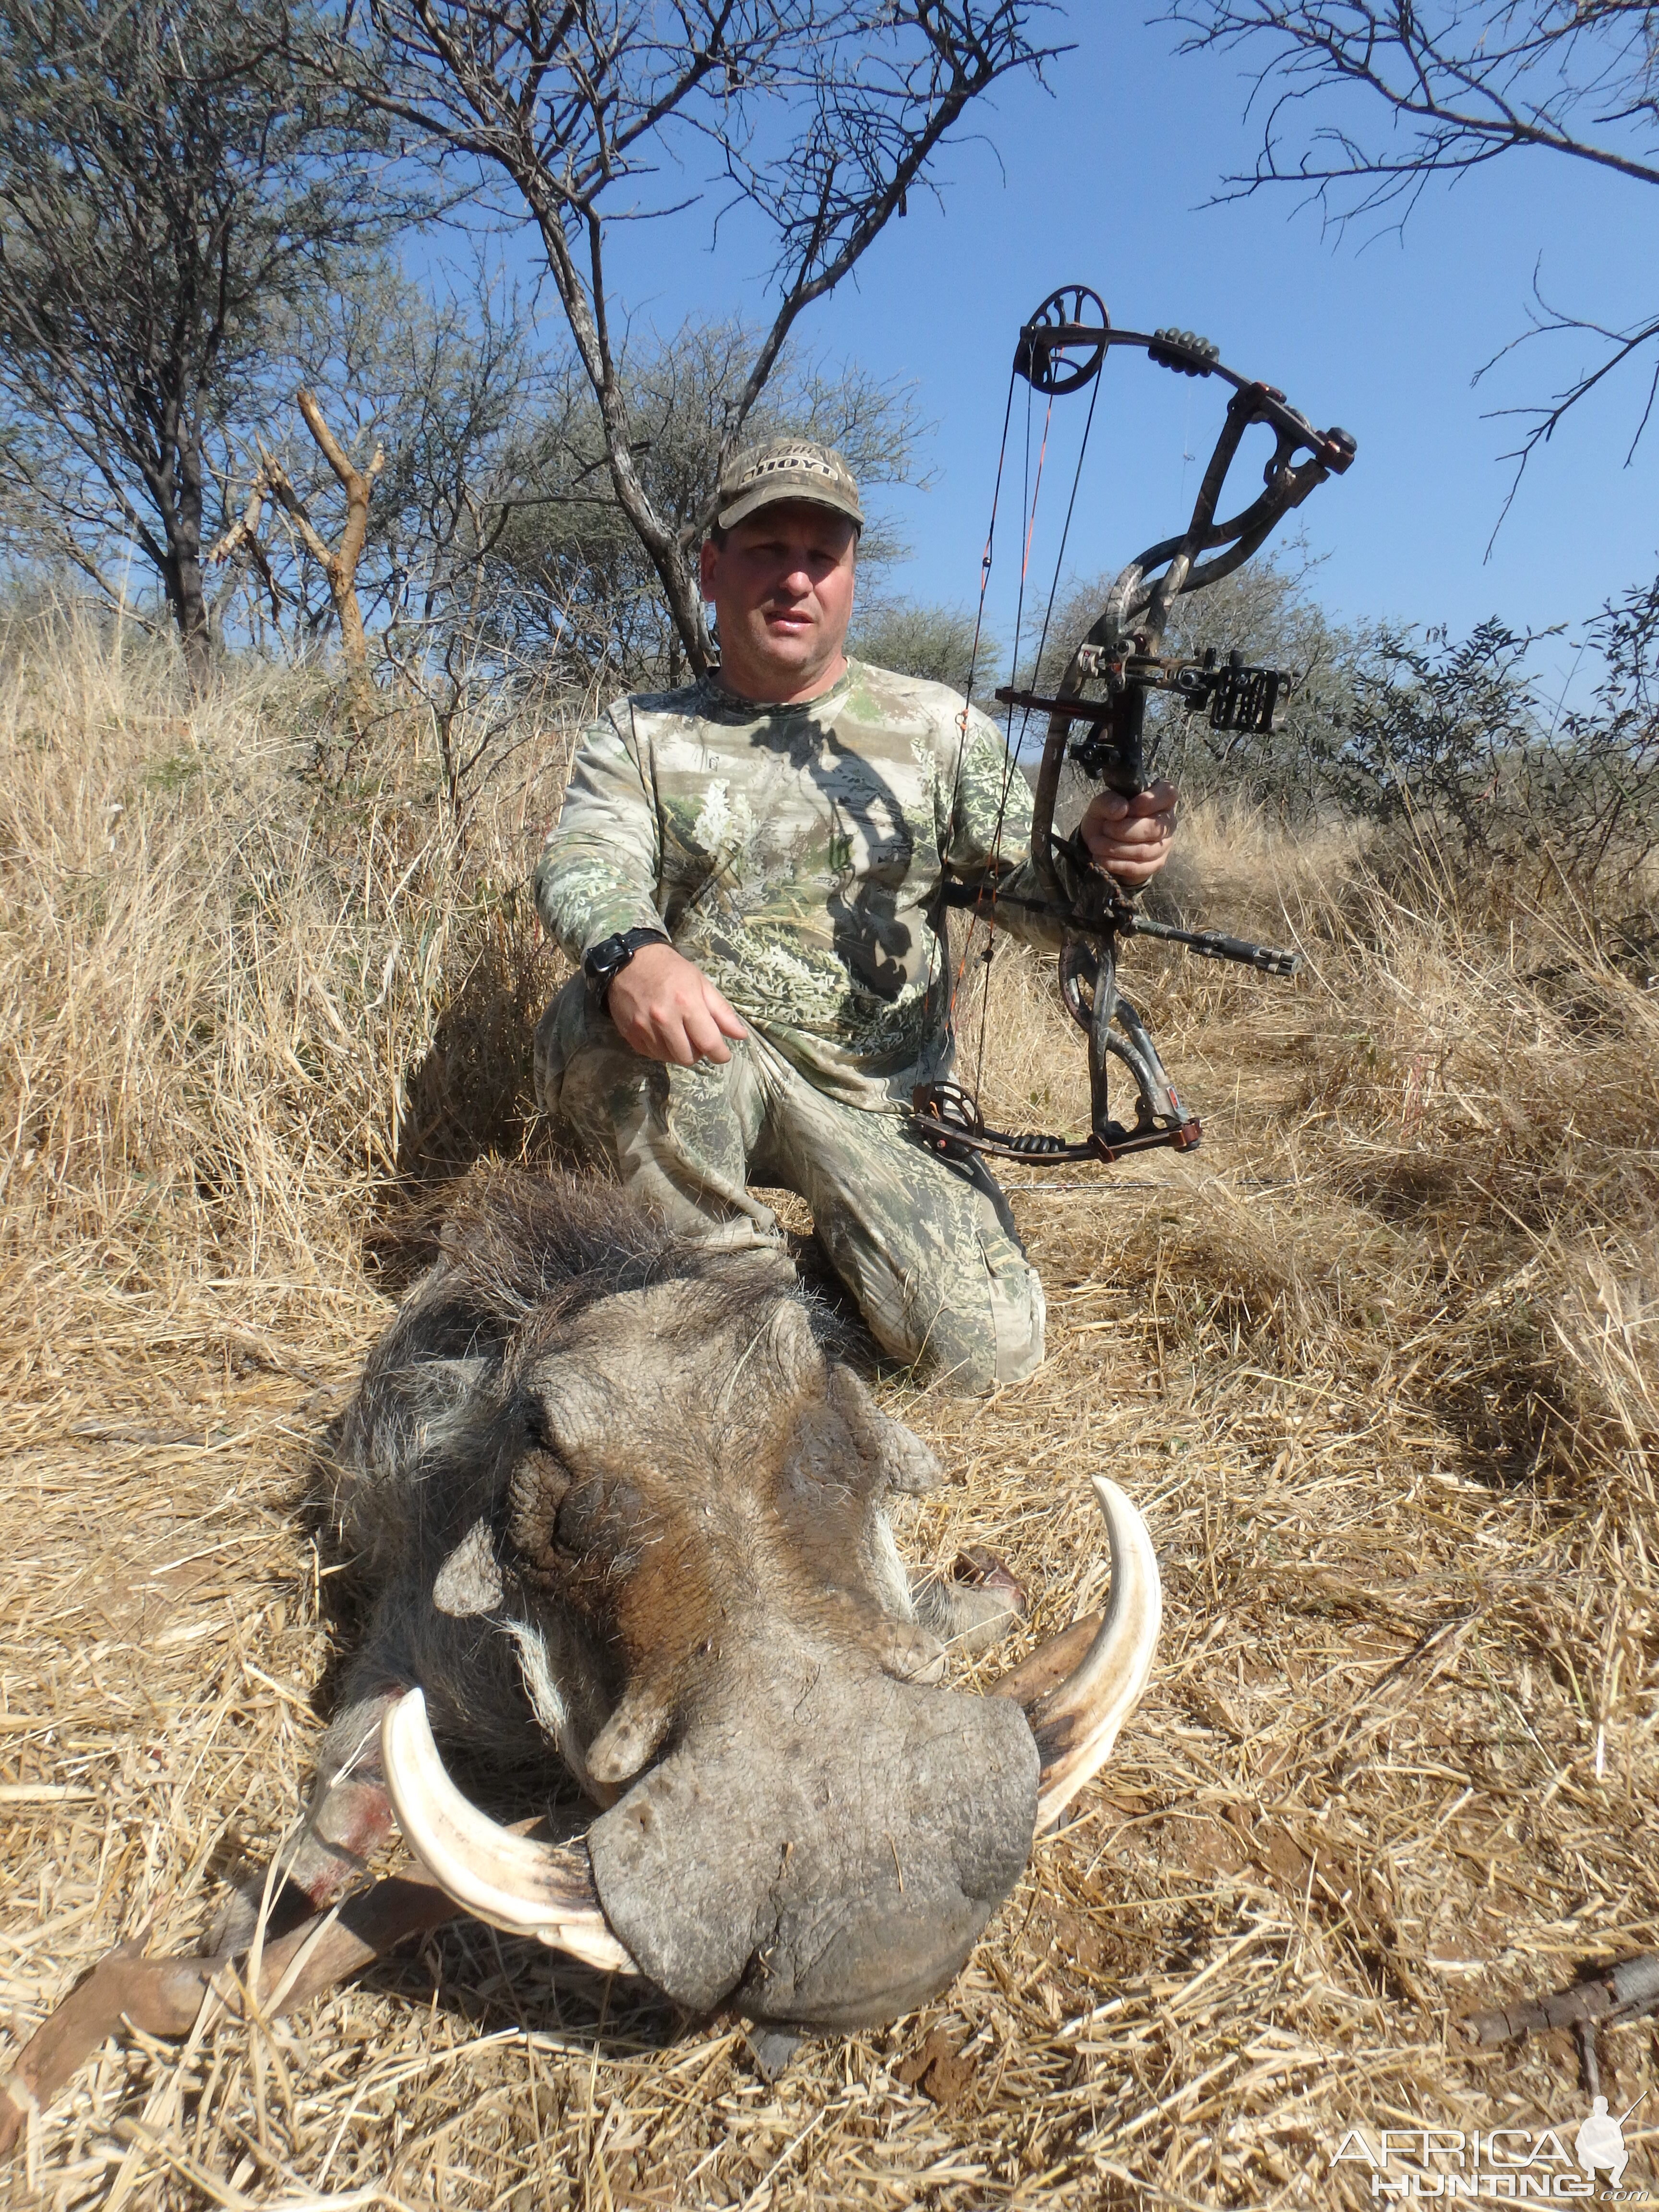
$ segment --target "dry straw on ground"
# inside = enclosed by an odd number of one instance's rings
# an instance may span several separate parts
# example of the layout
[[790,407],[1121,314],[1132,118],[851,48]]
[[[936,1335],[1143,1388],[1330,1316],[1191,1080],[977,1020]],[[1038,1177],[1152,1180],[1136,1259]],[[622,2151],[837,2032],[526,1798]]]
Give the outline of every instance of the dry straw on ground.
[[[1658,1947],[1659,1438],[1659,999],[1576,936],[1565,898],[1495,920],[1431,857],[1383,887],[1338,840],[1298,850],[1259,829],[1208,825],[1188,838],[1188,902],[1308,949],[1297,987],[1131,952],[1127,963],[1207,1139],[1201,1152],[1048,1180],[1018,1170],[1013,1205],[1050,1290],[1050,1362],[1030,1383],[971,1406],[889,1389],[957,1477],[908,1531],[923,1559],[983,1541],[1017,1564],[1046,1633],[1093,1601],[1103,1574],[1084,1478],[1109,1470],[1147,1512],[1166,1572],[1168,1636],[1153,1689],[1108,1772],[1034,1863],[955,1989],[892,2030],[806,2049],[769,2085],[732,2023],[695,2023],[465,1923],[289,2020],[252,2029],[205,2017],[185,2045],[113,2043],[30,2131],[0,2195],[54,2205],[836,2206],[1347,2205],[1372,2202],[1366,2168],[1328,2161],[1347,2128],[1576,2125],[1588,2105],[1565,2036],[1470,2059],[1452,2026],[1470,2006],[1556,1987],[1583,1963]],[[518,888],[561,764],[550,734],[526,784],[497,791],[463,854],[434,826],[416,757],[395,777],[318,787],[291,695],[253,690],[184,714],[154,665],[68,629],[13,644],[0,684],[0,980],[7,1024],[0,1291],[9,1434],[0,1651],[0,2062],[118,1937],[191,1945],[230,1869],[264,1857],[297,1811],[330,1659],[323,1574],[295,1509],[313,1439],[388,1310],[372,1231],[391,1200],[482,1143],[520,1142],[526,1014],[552,981]],[[1078,1119],[1079,1054],[1031,969],[998,956],[987,1103],[1033,1124]],[[1650,2022],[1601,2036],[1602,2084],[1620,2112],[1659,2078],[1659,2031]],[[1651,2187],[1659,2102],[1631,2120],[1629,2186]]]

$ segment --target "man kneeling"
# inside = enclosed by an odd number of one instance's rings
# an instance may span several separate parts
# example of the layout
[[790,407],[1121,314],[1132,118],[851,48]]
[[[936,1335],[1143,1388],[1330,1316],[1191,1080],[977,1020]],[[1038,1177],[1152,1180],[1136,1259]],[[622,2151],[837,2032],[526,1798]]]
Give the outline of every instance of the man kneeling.
[[[969,880],[1000,860],[1016,863],[1005,888],[1024,893],[1030,794],[993,724],[945,686],[869,667],[845,655],[862,514],[856,486],[838,453],[802,440],[777,440],[739,455],[725,472],[702,562],[702,591],[715,609],[721,663],[692,686],[621,699],[584,733],[562,813],[535,874],[543,923],[582,969],[550,1006],[536,1035],[537,1094],[562,1142],[617,1171],[684,1232],[723,1246],[779,1244],[782,1232],[750,1182],[795,1190],[810,1206],[818,1241],[886,1353],[965,1394],[1021,1379],[1043,1358],[1044,1299],[1002,1193],[980,1160],[953,1164],[926,1148],[907,1126],[912,1088],[949,1073],[951,977],[936,896],[945,869]],[[1135,799],[1097,796],[1079,826],[1096,863],[1133,886],[1162,867],[1174,826],[1174,792],[1163,782]],[[1048,933],[1001,908],[1003,923],[1044,945]]]

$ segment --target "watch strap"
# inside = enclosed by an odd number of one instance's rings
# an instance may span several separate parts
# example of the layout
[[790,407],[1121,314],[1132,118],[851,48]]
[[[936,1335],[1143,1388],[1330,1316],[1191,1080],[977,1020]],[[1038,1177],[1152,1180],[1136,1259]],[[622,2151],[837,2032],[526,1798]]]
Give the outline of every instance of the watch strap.
[[614,978],[642,947],[651,944],[672,942],[667,933],[658,927],[641,927],[612,935],[589,948],[583,959],[583,971],[596,1003],[603,1009]]

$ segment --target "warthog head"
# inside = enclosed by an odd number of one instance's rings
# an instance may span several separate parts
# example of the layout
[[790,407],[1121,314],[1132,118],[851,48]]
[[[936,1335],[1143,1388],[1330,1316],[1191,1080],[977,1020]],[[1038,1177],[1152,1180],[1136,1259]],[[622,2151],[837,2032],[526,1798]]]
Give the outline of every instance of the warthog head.
[[[948,1982],[1027,1861],[1034,1837],[1105,1759],[1149,1672],[1158,1621],[1158,1575],[1143,1527],[1126,1499],[1101,1484],[1115,1565],[1111,1612],[1070,1674],[1022,1669],[1012,1696],[967,1696],[940,1686],[941,1643],[920,1620],[887,1524],[886,1499],[938,1480],[933,1457],[823,1346],[825,1327],[781,1259],[678,1248],[612,1190],[513,1176],[483,1182],[446,1225],[441,1257],[375,1351],[337,1441],[336,1513],[374,1598],[371,1626],[325,1750],[313,1832],[328,1837],[330,1792],[373,1790],[375,1721],[386,1788],[409,1843],[453,1898],[483,1919],[648,1978],[695,2010],[727,2001],[757,2019],[838,2028],[908,2010]],[[499,1780],[561,1762],[599,1811],[579,1841],[556,1847],[501,1828],[454,1788],[434,1736]]]

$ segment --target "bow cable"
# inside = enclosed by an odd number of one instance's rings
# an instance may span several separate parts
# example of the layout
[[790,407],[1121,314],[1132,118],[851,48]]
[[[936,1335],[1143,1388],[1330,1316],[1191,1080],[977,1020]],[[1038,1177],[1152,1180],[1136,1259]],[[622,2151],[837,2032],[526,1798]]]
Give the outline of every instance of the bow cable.
[[[969,963],[975,929],[983,912],[987,930],[987,946],[982,957],[988,970],[981,1005],[975,1077],[975,1092],[981,1087],[988,1026],[989,969],[995,943],[997,895],[1006,812],[1032,710],[1024,707],[1017,733],[1012,718],[988,867],[973,905],[952,988],[949,1031],[955,1036],[955,1002]],[[1033,666],[1033,684],[1040,684],[1042,659],[1049,634],[1101,382],[1097,377],[1092,380],[1088,409],[1078,451],[1066,514],[1050,582]],[[1027,584],[1054,396],[1048,393],[1035,481],[1030,478],[1030,452],[1032,404],[1028,388],[1024,473],[1030,489],[1023,547],[1013,641],[1013,659],[1017,670]],[[957,787],[959,792],[971,693],[971,687],[960,719],[962,738],[957,767]],[[988,537],[980,598],[981,621],[989,576],[991,538]],[[1003,463],[1000,453],[998,474],[999,490]],[[976,623],[975,651],[977,655],[979,628]],[[1005,417],[1004,444],[1006,449],[1008,418]]]
[[[972,690],[986,599],[993,562],[995,520],[1011,423],[1013,389],[1018,373],[1018,362],[1010,372],[1009,392],[993,501],[992,517],[982,561],[978,610],[968,685],[958,721],[960,736],[951,799],[951,823],[954,831],[972,704]],[[1024,428],[1022,493],[1022,560],[1015,628],[1016,658],[1036,511],[1036,492],[1040,488],[1053,404],[1050,398],[1039,456],[1036,489],[1031,489],[1030,449],[1031,416],[1030,393],[1028,388]],[[970,957],[985,893],[982,880],[964,932],[947,1012],[947,1036],[954,1047],[956,1037],[956,1008]],[[1009,787],[1005,780],[994,827],[993,851],[999,848]],[[994,909],[984,957],[988,968],[994,936]],[[982,1005],[980,1033],[980,1065],[982,1069],[985,1025]]]
[[[959,744],[953,777],[949,825],[954,830],[983,628],[987,597],[994,560],[994,548],[1018,371],[1017,364],[1011,369],[987,537],[982,552],[975,621],[962,709],[957,718]],[[962,985],[976,916],[970,915],[964,938],[963,954],[952,982],[946,1012],[946,1036],[953,1046],[956,1035],[955,1015],[957,995]]]

